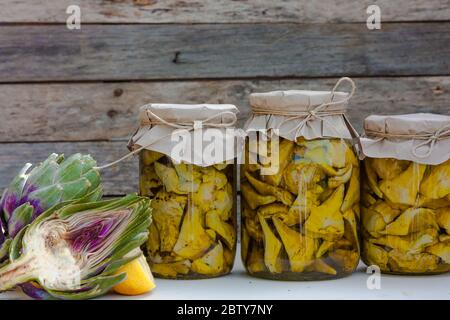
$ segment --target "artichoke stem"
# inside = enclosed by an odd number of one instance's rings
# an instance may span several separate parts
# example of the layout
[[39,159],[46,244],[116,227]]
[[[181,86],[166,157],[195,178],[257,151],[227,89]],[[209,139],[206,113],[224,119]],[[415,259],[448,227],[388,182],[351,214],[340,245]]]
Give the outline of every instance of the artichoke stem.
[[9,290],[22,283],[28,282],[34,278],[34,268],[32,265],[33,259],[24,256],[6,265],[0,269],[0,292],[4,291]]

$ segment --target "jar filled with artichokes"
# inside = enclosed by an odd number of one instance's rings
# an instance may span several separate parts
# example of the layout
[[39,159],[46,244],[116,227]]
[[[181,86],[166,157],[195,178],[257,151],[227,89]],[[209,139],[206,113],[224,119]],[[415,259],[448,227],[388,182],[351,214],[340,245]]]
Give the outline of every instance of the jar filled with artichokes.
[[[318,280],[342,277],[353,272],[359,261],[359,206],[360,190],[359,161],[352,143],[357,134],[344,115],[347,104],[355,89],[353,81],[343,77],[332,91],[313,91],[293,90],[250,94],[250,101],[253,115],[246,124],[245,129],[248,135],[245,147],[245,160],[241,168],[241,200],[242,229],[241,252],[244,265],[249,274],[258,277],[280,280]],[[352,84],[352,93],[334,91],[344,80]]]
[[362,224],[362,259],[368,265],[377,265],[382,272],[397,274],[432,274],[449,272],[450,266],[450,116],[430,114],[409,114],[407,115],[383,116],[372,115],[365,119],[365,136],[361,138],[362,153],[365,157],[364,164],[361,208]]
[[[230,105],[181,105],[151,104],[141,108],[140,119],[142,125],[132,140],[135,148],[145,148],[140,153],[140,194],[152,198],[151,202],[153,221],[149,230],[149,237],[144,249],[153,274],[157,277],[176,279],[195,279],[216,277],[229,273],[233,266],[236,248],[236,165],[237,149],[235,144],[237,135],[233,126],[236,121],[237,107]],[[211,142],[215,149],[211,157]]]

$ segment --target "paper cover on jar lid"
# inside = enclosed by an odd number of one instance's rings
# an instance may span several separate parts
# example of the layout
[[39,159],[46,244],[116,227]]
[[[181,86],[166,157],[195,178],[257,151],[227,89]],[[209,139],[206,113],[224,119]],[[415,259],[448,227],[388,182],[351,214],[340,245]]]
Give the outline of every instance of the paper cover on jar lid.
[[401,160],[407,160],[425,164],[436,165],[447,161],[450,157],[450,116],[425,113],[420,113],[416,114],[392,115],[372,115],[366,118],[364,122],[365,135],[360,139],[362,148],[361,158],[365,156],[376,158],[393,158]]
[[[245,125],[246,132],[253,130],[279,130],[279,136],[293,141],[302,136],[309,140],[318,138],[327,137],[351,139],[358,135],[345,116],[348,101],[353,95],[355,88],[353,81],[348,78],[341,78],[332,91],[316,91],[298,90],[276,91],[264,93],[254,93],[250,95],[250,104],[252,108],[252,116]],[[352,90],[350,93],[334,91],[342,81],[349,81],[352,85]]]
[[[180,161],[201,166],[207,166],[218,163],[231,160],[239,156],[242,148],[242,138],[239,130],[234,128],[237,118],[238,109],[234,105],[226,104],[149,104],[140,108],[139,118],[140,126],[129,142],[129,149],[136,149],[142,147],[149,150],[160,152],[172,157],[176,161]],[[205,149],[214,142],[218,149],[222,146],[222,152],[216,153],[213,158],[204,156]],[[181,140],[185,143],[184,152],[174,152],[175,148],[179,149]],[[198,132],[202,132],[199,147],[195,144]],[[185,138],[172,134],[181,132]],[[216,140],[217,136],[222,139]]]

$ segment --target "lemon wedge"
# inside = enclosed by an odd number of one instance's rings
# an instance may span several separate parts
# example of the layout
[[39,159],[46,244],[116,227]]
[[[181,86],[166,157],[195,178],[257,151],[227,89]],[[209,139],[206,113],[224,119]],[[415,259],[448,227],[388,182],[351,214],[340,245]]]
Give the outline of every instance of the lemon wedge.
[[142,254],[141,256],[130,262],[122,266],[116,273],[117,274],[124,273],[128,274],[126,280],[117,285],[112,288],[116,293],[124,295],[138,295],[143,294],[149,292],[155,288],[154,279],[145,257]]

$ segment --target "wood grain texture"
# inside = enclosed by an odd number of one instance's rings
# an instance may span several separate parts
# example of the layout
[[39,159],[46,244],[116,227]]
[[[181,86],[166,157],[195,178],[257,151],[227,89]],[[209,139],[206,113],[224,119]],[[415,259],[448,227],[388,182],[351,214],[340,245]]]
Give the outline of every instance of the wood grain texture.
[[450,23],[398,23],[384,25],[382,31],[370,31],[362,24],[339,24],[335,25],[311,24],[300,25],[294,24],[154,25],[88,25],[77,31],[70,31],[62,25],[20,26],[1,26],[0,31],[0,82],[69,81],[135,80],[276,77],[326,77],[346,75],[355,76],[373,76],[444,75],[450,73]]
[[69,5],[79,5],[82,13],[82,22],[87,23],[256,23],[279,22],[306,23],[341,22],[365,22],[368,16],[366,10],[369,5],[375,4],[380,7],[382,15],[382,21],[417,21],[448,20],[450,16],[450,3],[446,0],[380,0],[376,1],[370,0],[353,1],[343,0],[322,0],[318,1],[298,0],[285,0],[281,1],[265,0],[154,0],[35,0],[31,1],[23,0],[2,0],[0,15],[0,22],[42,22],[65,23],[67,18],[66,9]]
[[[150,103],[232,103],[240,108],[240,126],[249,115],[248,95],[253,92],[260,92],[284,89],[330,90],[337,79],[325,79],[246,80],[218,81],[121,82],[115,83],[26,84],[0,85],[0,96],[2,116],[0,120],[0,141],[6,142],[23,141],[70,141],[124,139],[137,127],[137,115],[139,106]],[[362,120],[371,113],[399,113],[430,112],[450,114],[450,77],[404,77],[400,78],[354,78],[358,89],[350,105],[349,116],[356,128],[361,129]]]
[[[26,162],[38,163],[46,159],[51,152],[62,153],[68,156],[78,152],[91,154],[97,160],[99,165],[105,164],[117,159],[127,153],[126,141],[118,141],[114,142],[90,142],[68,143],[20,143],[0,144],[0,162],[1,166],[0,175],[0,191],[5,188]],[[137,192],[138,178],[138,159],[134,158],[123,162],[120,165],[103,170],[102,173],[105,191],[105,195],[120,195],[132,192]]]

